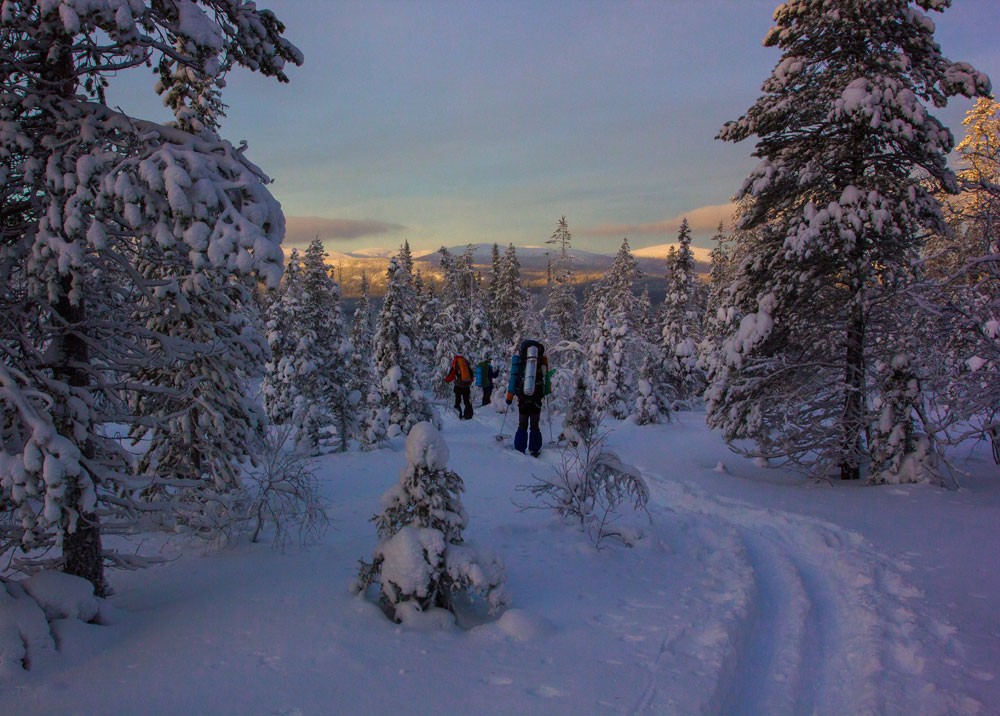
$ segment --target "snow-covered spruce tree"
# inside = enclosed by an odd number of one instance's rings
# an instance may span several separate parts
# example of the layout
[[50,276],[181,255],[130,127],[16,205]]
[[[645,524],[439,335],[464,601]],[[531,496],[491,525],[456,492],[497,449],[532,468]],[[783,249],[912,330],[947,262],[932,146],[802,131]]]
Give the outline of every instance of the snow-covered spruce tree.
[[431,334],[433,345],[433,358],[428,367],[435,395],[442,400],[452,394],[452,384],[445,383],[443,379],[455,354],[465,354],[467,341],[466,331],[468,322],[466,293],[463,289],[465,281],[457,260],[447,248],[442,246],[439,250],[440,257],[439,264],[442,275],[442,290],[437,311],[431,324]]
[[721,220],[712,238],[713,246],[710,255],[709,283],[706,299],[706,305],[702,329],[702,341],[698,349],[704,365],[725,334],[728,323],[725,311],[729,303],[727,294],[732,278],[734,259],[732,245],[732,239],[725,231],[723,222]]
[[300,341],[299,330],[303,291],[301,277],[301,260],[297,249],[293,249],[290,254],[279,287],[267,295],[264,320],[265,334],[270,350],[270,357],[265,366],[265,372],[261,385],[261,390],[264,407],[272,423],[282,425],[291,421],[296,400],[296,351]]
[[159,315],[145,310],[145,327],[158,336],[181,336],[192,345],[182,355],[166,349],[160,340],[149,342],[147,363],[139,368],[135,378],[150,389],[132,393],[130,402],[135,416],[129,435],[134,444],[146,440],[149,444],[136,465],[137,474],[152,478],[152,484],[142,492],[144,500],[158,505],[149,512],[172,528],[180,523],[206,534],[227,517],[228,505],[240,492],[244,461],[253,455],[267,421],[250,388],[250,380],[261,368],[267,355],[266,341],[249,316],[252,286],[232,280],[227,271],[209,270],[193,273],[188,268],[172,274],[189,278],[167,280],[169,263],[139,264],[144,276],[165,281],[163,293],[158,295]]
[[935,183],[953,191],[957,183],[945,160],[953,141],[950,133],[927,111],[926,104],[943,107],[949,95],[981,96],[989,91],[989,79],[966,64],[946,60],[933,38],[933,24],[923,11],[947,9],[948,0],[790,0],[778,8],[764,45],[781,48],[782,58],[763,86],[764,93],[742,119],[725,124],[718,137],[728,142],[758,136],[755,154],[762,160],[740,189],[739,198],[751,198],[740,218],[740,228],[756,229],[733,276],[732,309],[743,318],[722,346],[725,360],[714,369],[708,396],[708,421],[730,441],[750,438],[756,455],[790,461],[817,475],[837,472],[844,479],[860,478],[868,455],[864,437],[870,426],[874,379],[867,367],[894,361],[873,339],[873,308],[911,283],[913,262],[926,232],[944,229],[938,204],[928,188]]
[[641,331],[642,318],[640,314],[639,299],[635,292],[635,283],[642,277],[642,273],[631,251],[627,237],[625,237],[610,267],[603,277],[593,285],[588,294],[584,309],[584,323],[593,328],[597,305],[603,300],[626,318],[629,327],[638,338]]
[[306,393],[315,394],[314,407],[301,406],[297,413],[304,416],[302,422],[302,432],[312,450],[318,449],[324,426],[332,425],[336,432],[336,449],[346,452],[356,419],[355,406],[351,403],[350,388],[350,363],[353,347],[349,339],[341,307],[341,289],[326,262],[327,255],[320,240],[315,238],[304,253],[302,277],[304,300],[302,319],[311,334],[311,345],[308,358],[314,369],[305,375],[309,390],[299,395],[301,400]]
[[626,419],[630,414],[634,400],[635,376],[640,358],[646,349],[642,337],[639,299],[634,293],[634,282],[642,275],[630,250],[627,239],[623,239],[622,245],[607,273],[591,290],[585,310],[591,341],[589,348],[588,366],[592,390],[597,409],[617,419]]
[[500,271],[496,288],[493,292],[494,298],[493,314],[496,318],[493,329],[496,342],[504,355],[509,356],[517,349],[519,337],[525,327],[526,315],[530,306],[530,297],[523,285],[520,265],[514,245],[510,243],[500,260]]
[[414,322],[412,311],[415,306],[411,275],[404,269],[403,255],[390,259],[387,271],[388,284],[382,307],[378,316],[373,343],[373,356],[378,401],[369,401],[366,430],[377,434],[379,424],[384,425],[388,437],[408,433],[411,427],[421,421],[438,422],[431,403],[424,391],[417,373],[413,348],[415,341],[413,332]]
[[326,254],[319,238],[312,241],[299,262],[297,251],[292,252],[285,281],[271,305],[267,323],[272,355],[262,386],[265,402],[274,421],[280,423],[289,422],[297,432],[296,440],[307,450],[314,453],[319,449],[322,435],[330,425],[337,431],[339,449],[344,450],[353,431],[354,409],[350,400],[350,356],[352,349],[347,336],[340,306],[340,289],[325,262]]
[[932,450],[933,444],[927,435],[917,435],[915,427],[919,420],[921,424],[931,423],[923,412],[920,380],[910,363],[910,357],[915,350],[897,352],[890,364],[880,363],[875,367],[879,383],[879,393],[873,405],[874,417],[871,439],[872,482],[886,484],[935,481],[937,477],[933,472],[937,462]]
[[360,288],[361,295],[354,310],[350,334],[351,351],[348,370],[349,401],[355,412],[355,419],[353,423],[353,437],[361,441],[363,433],[367,407],[367,396],[374,388],[374,374],[372,356],[373,333],[369,282],[366,274],[362,273]]
[[441,300],[435,293],[433,283],[429,281],[425,281],[421,272],[417,271],[413,278],[413,286],[417,302],[414,337],[416,341],[417,347],[415,354],[420,375],[430,376],[434,373],[435,357],[438,341],[435,331],[435,324],[441,310]]
[[569,445],[591,442],[597,435],[600,423],[600,418],[595,409],[594,403],[591,397],[587,377],[579,370],[574,377],[573,386],[573,393],[566,410],[561,438],[566,440]]
[[[497,306],[497,291],[500,283],[501,267],[501,257],[499,245],[494,243],[491,248],[491,259],[484,299],[489,323],[496,338],[496,328],[500,322]],[[506,354],[507,345],[497,345],[493,347],[494,351],[500,354]]]
[[543,313],[550,328],[549,342],[553,344],[563,340],[573,342],[579,339],[579,330],[578,304],[574,290],[573,256],[570,252],[572,239],[565,216],[558,221],[557,227],[547,243],[557,246],[560,251],[552,266],[552,281]]
[[628,354],[633,345],[628,336],[629,332],[628,323],[623,314],[604,300],[598,302],[593,322],[587,366],[594,406],[599,415],[608,414],[617,419],[628,418],[634,399],[634,374],[631,369]]
[[[4,550],[59,545],[62,570],[88,579],[100,594],[106,589],[101,532],[125,518],[130,481],[122,454],[104,427],[112,422],[131,424],[135,393],[164,389],[140,382],[137,368],[150,362],[149,346],[158,344],[163,364],[197,355],[202,335],[164,335],[143,321],[165,306],[186,297],[192,325],[211,319],[194,314],[207,303],[193,299],[203,286],[214,292],[223,280],[239,284],[261,278],[274,284],[280,275],[283,221],[279,206],[264,188],[266,177],[216,133],[221,115],[220,89],[229,70],[238,65],[284,81],[284,62],[301,62],[301,54],[281,36],[284,29],[272,13],[240,0],[163,1],[154,4],[116,0],[65,0],[61,2],[5,2],[0,13],[0,94],[0,160],[3,170],[0,276],[4,277],[0,401],[0,476]],[[177,117],[177,127],[156,125],[111,111],[102,101],[109,76],[155,62],[166,101]],[[168,250],[187,255],[179,276],[143,276],[137,262]],[[150,313],[121,311],[123,306],[134,307],[140,296]]]
[[701,395],[705,386],[705,378],[699,365],[697,347],[701,340],[701,329],[704,313],[704,292],[696,273],[696,265],[691,246],[691,233],[686,217],[682,221],[678,234],[678,251],[668,264],[667,285],[662,306],[662,325],[659,339],[664,362],[663,371],[672,378],[675,395],[681,403],[689,405]]
[[502,563],[491,553],[480,554],[464,542],[462,533],[469,522],[460,498],[464,485],[460,476],[447,468],[449,451],[441,435],[430,423],[422,422],[414,426],[406,440],[406,465],[400,475],[400,482],[382,496],[382,512],[373,517],[380,540],[370,564],[362,561],[355,590],[362,593],[375,583],[380,583],[381,602],[397,622],[413,622],[419,614],[436,608],[454,611],[454,598],[463,593],[484,598],[492,613],[506,606],[508,598],[504,585],[505,573]]
[[633,407],[631,416],[638,425],[657,424],[670,421],[672,406],[678,401],[669,377],[663,370],[663,363],[657,352],[651,349],[644,352],[636,376],[636,388]]

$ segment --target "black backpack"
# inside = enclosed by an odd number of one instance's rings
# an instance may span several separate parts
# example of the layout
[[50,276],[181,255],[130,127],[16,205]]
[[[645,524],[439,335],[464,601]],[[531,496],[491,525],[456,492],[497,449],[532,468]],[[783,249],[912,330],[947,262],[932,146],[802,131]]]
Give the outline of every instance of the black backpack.
[[532,340],[523,340],[519,350],[512,358],[511,371],[510,392],[522,397],[526,397],[541,401],[545,394],[545,388],[544,346],[539,342]]

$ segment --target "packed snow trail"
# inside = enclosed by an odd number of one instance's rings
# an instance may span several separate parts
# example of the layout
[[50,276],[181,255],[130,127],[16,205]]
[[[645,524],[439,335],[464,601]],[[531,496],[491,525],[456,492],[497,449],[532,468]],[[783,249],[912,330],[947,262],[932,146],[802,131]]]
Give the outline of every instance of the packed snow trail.
[[483,716],[954,716],[992,716],[1000,699],[1000,629],[995,610],[1000,588],[991,556],[999,553],[1000,487],[991,472],[979,493],[947,493],[930,487],[856,490],[842,485],[810,485],[797,477],[734,458],[693,413],[663,426],[610,425],[609,447],[642,471],[651,489],[650,517],[623,510],[622,523],[643,533],[632,549],[611,541],[598,551],[579,527],[538,508],[524,486],[561,463],[560,451],[547,445],[537,460],[494,440],[504,416],[500,412],[480,408],[470,422],[444,416],[450,466],[464,479],[468,543],[497,551],[505,563],[512,606],[498,618],[487,615],[481,605],[462,605],[456,627],[426,631],[398,626],[387,619],[372,599],[348,593],[359,559],[369,559],[377,540],[370,518],[405,463],[401,440],[380,451],[325,455],[316,462],[333,525],[321,545],[282,553],[261,544],[201,553],[187,545],[164,545],[164,555],[179,559],[139,573],[114,572],[114,624],[98,626],[63,620],[53,624],[60,649],[30,671],[0,683],[0,712],[22,716],[197,713],[203,716],[298,716],[471,713]]
[[[718,545],[736,558],[737,564],[727,565],[716,577],[729,586],[724,596],[733,602],[739,594],[741,607],[732,613],[735,619],[718,619],[728,614],[715,608],[707,616],[708,622],[691,628],[695,640],[714,631],[727,648],[723,658],[703,651],[708,671],[716,667],[717,682],[711,699],[702,704],[703,712],[737,716],[847,713],[862,716],[886,714],[967,715],[984,713],[979,702],[941,688],[924,675],[927,661],[953,651],[952,628],[930,615],[921,613],[921,592],[906,581],[903,565],[875,550],[861,535],[817,518],[769,508],[704,491],[691,482],[674,481],[650,469],[642,469],[651,487],[651,502],[708,535],[730,537],[729,545]],[[716,576],[715,564],[706,562],[706,575]],[[651,705],[644,713],[664,713],[662,706]]]

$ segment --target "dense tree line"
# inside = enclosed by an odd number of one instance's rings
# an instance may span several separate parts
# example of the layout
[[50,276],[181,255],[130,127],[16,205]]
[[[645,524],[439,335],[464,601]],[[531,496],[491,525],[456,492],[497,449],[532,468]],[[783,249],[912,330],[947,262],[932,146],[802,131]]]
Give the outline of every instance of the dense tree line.
[[[641,274],[626,237],[606,274],[577,299],[570,224],[561,216],[548,242],[558,250],[541,293],[525,289],[515,246],[493,247],[489,266],[475,266],[472,252],[438,251],[443,280],[437,290],[416,269],[407,243],[387,265],[387,293],[376,311],[365,289],[353,315],[345,317],[339,289],[319,238],[282,264],[283,217],[260,170],[220,136],[224,77],[237,64],[284,81],[284,64],[302,62],[274,15],[239,0],[180,1],[89,0],[84,2],[5,4],[0,171],[3,175],[0,269],[0,548],[18,568],[54,562],[105,591],[104,563],[127,560],[102,548],[102,534],[153,526],[213,535],[245,511],[247,485],[276,427],[294,436],[274,449],[305,458],[329,450],[375,450],[419,424],[443,428],[435,402],[447,394],[443,378],[455,352],[502,367],[524,338],[543,340],[556,374],[549,409],[564,416],[567,439],[587,439],[605,418],[656,424],[705,400],[708,421],[742,452],[818,475],[885,482],[942,480],[942,454],[948,442],[995,428],[1000,390],[1000,117],[985,75],[941,56],[922,11],[944,9],[947,2],[792,0],[781,7],[766,41],[784,53],[753,108],[719,133],[728,142],[756,136],[760,165],[742,186],[733,233],[717,228],[708,281],[698,275],[686,220],[663,267],[666,295],[658,306],[637,289]],[[157,125],[112,111],[102,101],[110,71],[155,63],[161,92],[176,116],[171,125]],[[954,95],[983,96],[969,116],[957,177],[944,162],[953,137],[927,110]],[[391,539],[404,529],[394,522],[380,536]],[[414,475],[443,465],[410,465]]]

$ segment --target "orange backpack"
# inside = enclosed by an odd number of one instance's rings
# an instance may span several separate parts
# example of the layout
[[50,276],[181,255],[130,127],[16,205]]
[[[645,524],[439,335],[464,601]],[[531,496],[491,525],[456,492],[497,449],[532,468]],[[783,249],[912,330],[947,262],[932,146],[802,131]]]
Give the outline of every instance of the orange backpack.
[[471,386],[473,379],[473,375],[468,361],[464,356],[459,355],[455,357],[453,367],[454,367],[456,383],[459,386],[464,387]]

